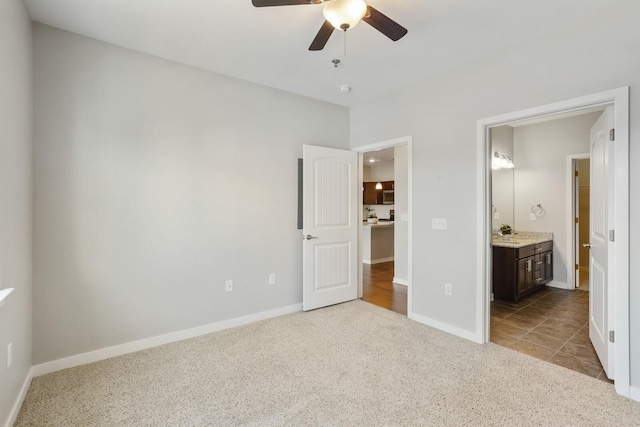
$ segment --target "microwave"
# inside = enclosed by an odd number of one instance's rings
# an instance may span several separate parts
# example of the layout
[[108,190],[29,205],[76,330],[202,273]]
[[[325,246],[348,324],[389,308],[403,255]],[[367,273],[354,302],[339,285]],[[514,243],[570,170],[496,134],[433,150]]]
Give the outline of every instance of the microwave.
[[394,190],[383,190],[382,197],[382,204],[387,205],[395,204],[394,203]]

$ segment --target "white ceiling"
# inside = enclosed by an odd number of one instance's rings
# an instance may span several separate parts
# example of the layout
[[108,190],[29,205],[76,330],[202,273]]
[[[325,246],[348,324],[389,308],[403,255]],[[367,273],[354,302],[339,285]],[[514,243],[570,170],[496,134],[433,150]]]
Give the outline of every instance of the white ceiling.
[[[308,47],[323,22],[322,5],[306,5],[256,8],[246,0],[24,0],[33,20],[124,47],[237,78],[346,106],[353,106],[419,80],[441,73],[498,49],[568,26],[572,21],[622,0],[368,0],[369,4],[407,28],[408,35],[394,43],[363,21],[347,33],[348,55],[343,57],[343,34],[336,30],[322,52],[309,52]],[[351,85],[352,91],[344,95],[337,88],[343,84]],[[334,68],[331,62],[335,57],[342,61],[340,67]]]
[[[395,147],[381,149],[380,150],[367,152],[363,153],[363,164],[366,166],[370,166],[376,164],[379,160],[379,162],[386,161],[394,159]],[[373,160],[373,162],[370,161]]]

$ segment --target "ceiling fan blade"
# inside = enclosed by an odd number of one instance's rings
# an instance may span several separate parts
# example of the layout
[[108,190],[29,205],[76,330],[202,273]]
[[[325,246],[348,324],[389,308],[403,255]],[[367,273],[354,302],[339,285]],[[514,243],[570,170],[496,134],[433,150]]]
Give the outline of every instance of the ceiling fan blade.
[[405,35],[407,34],[408,30],[382,13],[370,6],[367,6],[367,13],[362,19],[392,40],[397,41]]
[[333,25],[329,22],[325,20],[325,21],[311,44],[309,48],[310,51],[318,51],[323,49],[330,37],[334,30]]
[[293,5],[316,4],[320,3],[323,1],[313,0],[252,0],[253,6],[258,7],[280,6]]

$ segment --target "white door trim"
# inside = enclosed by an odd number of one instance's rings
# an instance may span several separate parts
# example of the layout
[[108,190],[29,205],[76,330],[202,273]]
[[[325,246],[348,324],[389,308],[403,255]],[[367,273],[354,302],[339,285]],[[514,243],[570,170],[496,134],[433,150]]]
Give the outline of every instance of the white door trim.
[[[353,147],[352,151],[360,153],[403,145],[407,145],[407,159],[408,163],[407,167],[408,215],[408,235],[407,239],[408,249],[407,255],[408,259],[408,283],[406,284],[408,288],[407,305],[407,317],[411,319],[413,317],[412,302],[412,267],[413,259],[412,250],[413,246],[412,242],[413,238],[413,219],[412,210],[413,200],[412,145],[412,136],[410,135],[394,139],[357,147]],[[363,289],[363,279],[362,263],[359,263],[358,278],[358,297],[362,299]],[[362,156],[360,156],[359,165],[359,181],[361,187],[363,180],[363,171]],[[359,197],[359,223],[362,223],[362,216],[363,206],[362,197]],[[360,244],[358,246],[358,259],[362,261],[362,248]],[[359,228],[358,242],[362,242],[362,229]]]
[[580,154],[572,154],[567,156],[566,167],[567,179],[566,184],[567,204],[566,208],[568,213],[567,218],[567,254],[571,254],[571,263],[567,263],[567,289],[576,289],[575,265],[578,261],[579,254],[576,251],[575,240],[578,236],[575,236],[575,201],[576,193],[575,189],[574,160],[590,159],[590,153],[582,153]]
[[630,397],[629,324],[629,128],[629,86],[621,88],[483,119],[477,121],[477,225],[477,249],[476,326],[476,342],[485,343],[489,340],[491,275],[491,219],[489,214],[490,188],[490,162],[489,131],[491,127],[537,118],[604,105],[614,105],[616,134],[613,159],[615,166],[615,215],[611,222],[615,225],[615,261],[609,271],[611,283],[615,283],[615,320],[613,328],[616,336],[615,351],[616,392],[626,397]]

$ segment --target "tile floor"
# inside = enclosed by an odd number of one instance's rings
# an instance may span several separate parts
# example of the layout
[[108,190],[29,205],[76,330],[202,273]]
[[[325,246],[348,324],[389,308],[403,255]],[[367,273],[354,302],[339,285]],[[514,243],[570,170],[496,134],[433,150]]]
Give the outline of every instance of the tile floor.
[[577,290],[573,291],[546,287],[520,300],[518,304],[496,300],[491,303],[491,320],[490,341],[529,355],[582,373],[612,383],[606,376],[590,341],[588,332],[589,292]]

